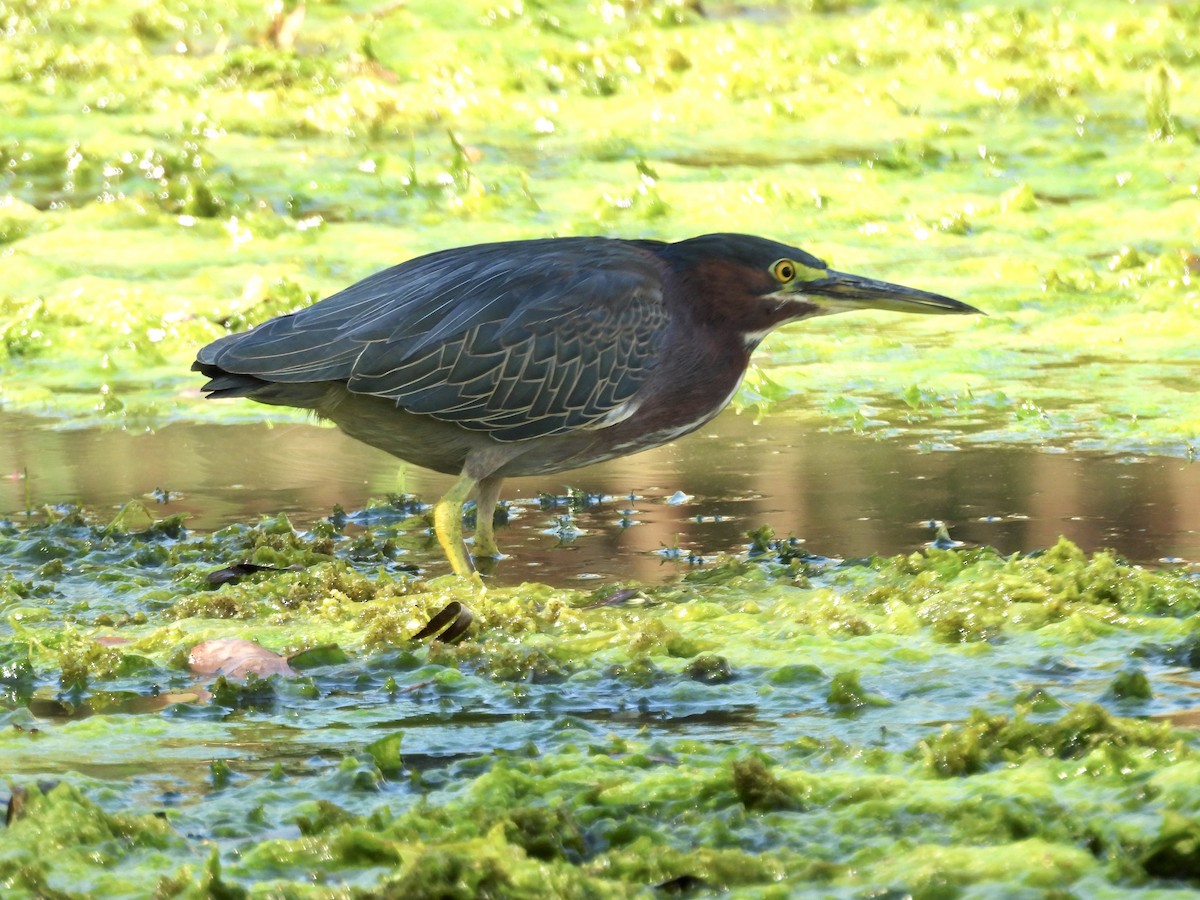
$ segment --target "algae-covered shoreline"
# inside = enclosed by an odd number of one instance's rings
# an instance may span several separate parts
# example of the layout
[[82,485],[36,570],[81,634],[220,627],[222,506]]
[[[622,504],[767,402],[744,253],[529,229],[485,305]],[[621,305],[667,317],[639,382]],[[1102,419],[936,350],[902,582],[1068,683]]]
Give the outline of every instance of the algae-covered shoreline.
[[[197,882],[273,896],[633,896],[665,883],[751,895],[846,895],[893,888],[918,896],[956,896],[989,889],[1082,891],[1090,895],[1185,896],[1194,871],[1194,739],[1170,726],[1194,721],[1197,581],[1178,571],[1150,572],[1063,542],[1040,556],[1003,558],[991,551],[942,551],[839,565],[805,562],[784,542],[756,560],[732,559],[656,589],[578,591],[531,584],[474,597],[450,577],[430,581],[387,570],[384,534],[341,535],[336,524],[299,534],[282,518],[193,537],[176,522],[97,522],[75,511],[52,523],[3,529],[0,553],[23,564],[3,584],[10,634],[3,645],[7,729],[0,745],[20,807],[0,842],[0,875],[14,892],[186,895]],[[236,682],[190,671],[187,651],[204,640],[246,638],[291,657],[298,675]],[[469,601],[478,617],[469,640],[453,646],[417,644],[408,639],[432,612],[454,599]],[[214,587],[213,567],[237,557],[274,569]]]
[[[301,525],[273,512],[208,533],[143,510],[79,510],[43,497],[0,523],[0,765],[9,780],[10,820],[0,833],[0,885],[5,896],[506,897],[708,895],[771,897],[1192,897],[1200,875],[1196,745],[1198,584],[1193,569],[1131,566],[1116,552],[1085,553],[1068,541],[1007,556],[985,549],[939,550],[839,563],[809,557],[787,542],[714,560],[664,584],[522,585],[468,597],[454,580],[413,576],[401,551],[428,538],[417,507],[364,517],[336,509]],[[961,297],[990,316],[951,324],[869,314],[801,325],[772,337],[737,402],[878,440],[1007,443],[1194,457],[1200,434],[1194,334],[1200,309],[1195,6],[1179,3],[1015,4],[587,2],[320,2],[272,7],[248,0],[0,0],[0,404],[72,427],[147,428],[280,414],[246,405],[202,403],[188,369],[196,347],[425,251],[477,241],[582,233],[667,238],[734,229],[794,242],[840,267]],[[293,671],[244,682],[197,666],[198,644],[253,640]],[[408,640],[431,614],[458,599],[478,614],[469,639],[451,647]],[[215,577],[246,561],[271,568]]]

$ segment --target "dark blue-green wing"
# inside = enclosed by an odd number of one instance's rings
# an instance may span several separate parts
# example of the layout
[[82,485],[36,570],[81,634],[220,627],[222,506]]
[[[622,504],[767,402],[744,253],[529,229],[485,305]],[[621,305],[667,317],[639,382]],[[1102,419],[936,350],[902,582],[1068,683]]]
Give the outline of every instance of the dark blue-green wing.
[[483,245],[440,252],[382,271],[298,313],[274,319],[246,333],[222,338],[200,351],[196,367],[271,382],[298,383],[342,380],[352,392],[390,398],[403,408],[512,441],[602,426],[622,419],[653,368],[669,319],[663,298],[660,265],[649,247],[593,237]]

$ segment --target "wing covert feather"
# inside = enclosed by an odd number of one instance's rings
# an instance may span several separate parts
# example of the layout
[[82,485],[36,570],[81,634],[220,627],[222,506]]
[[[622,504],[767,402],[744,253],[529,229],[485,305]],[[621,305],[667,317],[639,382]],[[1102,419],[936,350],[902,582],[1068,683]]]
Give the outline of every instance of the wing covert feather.
[[267,322],[250,331],[220,339],[202,350],[199,361],[232,373],[278,382],[345,381],[352,392],[387,397],[406,410],[453,422],[510,441],[562,433],[611,421],[648,379],[670,319],[662,290],[662,271],[651,246],[595,237],[485,245],[443,251],[379,272],[306,309]]

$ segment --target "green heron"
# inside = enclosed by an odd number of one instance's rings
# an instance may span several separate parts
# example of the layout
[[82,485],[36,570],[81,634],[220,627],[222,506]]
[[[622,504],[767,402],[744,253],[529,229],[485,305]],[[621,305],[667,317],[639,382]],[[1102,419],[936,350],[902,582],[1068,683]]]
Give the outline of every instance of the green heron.
[[774,329],[789,322],[858,309],[937,314],[980,312],[946,296],[835,271],[803,250],[758,237],[736,234],[710,234],[676,242],[576,237],[483,244],[432,253],[383,270],[310,307],[215,341],[201,349],[193,367],[211,379],[202,389],[212,398],[236,397],[311,410],[353,437],[419,466],[459,476],[434,509],[434,531],[456,574],[467,577],[475,571],[462,539],[462,509],[473,492],[477,500],[476,556],[498,556],[491,515],[506,477],[559,472],[652,448],[693,431],[716,416],[733,397],[757,345]]

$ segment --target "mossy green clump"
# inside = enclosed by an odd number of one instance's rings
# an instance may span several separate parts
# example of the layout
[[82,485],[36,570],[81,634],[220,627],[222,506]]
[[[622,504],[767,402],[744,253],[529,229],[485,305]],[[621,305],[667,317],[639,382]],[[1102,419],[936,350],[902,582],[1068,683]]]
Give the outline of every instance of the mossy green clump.
[[384,894],[433,900],[440,897],[569,895],[620,896],[612,892],[602,892],[603,888],[577,869],[562,866],[549,868],[540,860],[528,857],[518,845],[509,844],[500,833],[484,839],[430,846],[420,843],[396,847],[396,853],[403,861],[398,872],[383,879],[379,889]]
[[1130,753],[1143,749],[1172,756],[1183,752],[1183,744],[1169,725],[1114,718],[1098,705],[1087,705],[1074,708],[1052,723],[1036,722],[1022,716],[989,715],[976,709],[963,726],[946,728],[936,736],[921,743],[919,750],[924,763],[931,771],[943,776],[969,775],[1001,762],[1017,762],[1029,755],[1062,759],[1080,759],[1095,751],[1114,754]]
[[102,870],[93,870],[82,880],[63,879],[63,871],[86,872],[98,854],[112,865],[130,862],[182,847],[183,840],[166,821],[150,813],[108,812],[70,783],[62,782],[45,788],[33,783],[15,782],[9,785],[14,798],[19,796],[19,813],[11,818],[4,832],[4,851],[0,853],[0,879],[10,890],[36,896],[55,896],[67,891],[105,892],[104,886],[118,883]]
[[[209,687],[213,703],[232,709],[268,709],[273,708],[278,698],[275,677],[263,678],[251,673],[244,680],[228,678],[221,674]],[[216,761],[212,777],[215,786],[219,781],[222,786],[229,783],[229,774],[225,761]]]
[[797,810],[800,805],[793,791],[771,773],[764,762],[758,756],[750,756],[743,759],[733,760],[731,764],[733,787],[738,798],[748,811]]
[[81,691],[95,681],[110,681],[121,677],[139,674],[154,668],[153,663],[144,656],[105,646],[88,636],[68,627],[58,634],[41,638],[42,650],[55,655],[61,687],[67,691]]
[[1158,833],[1148,841],[1138,860],[1139,864],[1149,877],[1184,881],[1194,884],[1200,881],[1200,817],[1172,812],[1166,812],[1163,817]]
[[164,613],[167,618],[181,619],[194,618],[230,619],[251,619],[264,612],[265,606],[256,593],[245,591],[227,590],[218,592],[194,594],[177,601]]
[[695,681],[706,684],[717,684],[731,681],[735,676],[731,666],[725,658],[714,654],[701,654],[690,661],[684,669],[684,674]]
[[861,686],[860,673],[856,671],[843,671],[835,674],[830,682],[827,700],[830,706],[850,711],[866,706],[887,706],[889,702],[879,695],[870,693]]
[[367,745],[364,751],[384,775],[400,773],[403,763],[401,748],[403,735],[399,731],[378,739]]
[[302,836],[322,834],[352,822],[356,819],[354,815],[333,802],[322,798],[304,806],[305,811],[296,813],[294,820]]
[[1077,637],[1105,630],[1130,616],[1187,616],[1200,609],[1200,585],[1174,573],[1125,564],[1108,550],[1086,555],[1072,542],[1064,538],[1045,553],[1004,557],[990,549],[963,551],[930,549],[922,553],[874,561],[872,567],[880,576],[878,584],[849,572],[861,585],[851,594],[858,603],[885,610],[899,603],[907,606],[943,640],[959,642],[987,641],[1011,629],[1058,628]]
[[1135,670],[1119,672],[1110,683],[1109,692],[1114,698],[1132,700],[1150,700],[1153,695],[1151,684],[1144,672]]
[[572,665],[568,654],[551,646],[529,649],[510,645],[505,641],[488,640],[482,643],[466,642],[452,645],[441,643],[431,646],[428,658],[431,663],[450,666],[495,680],[507,682],[547,683],[565,680],[576,667]]

